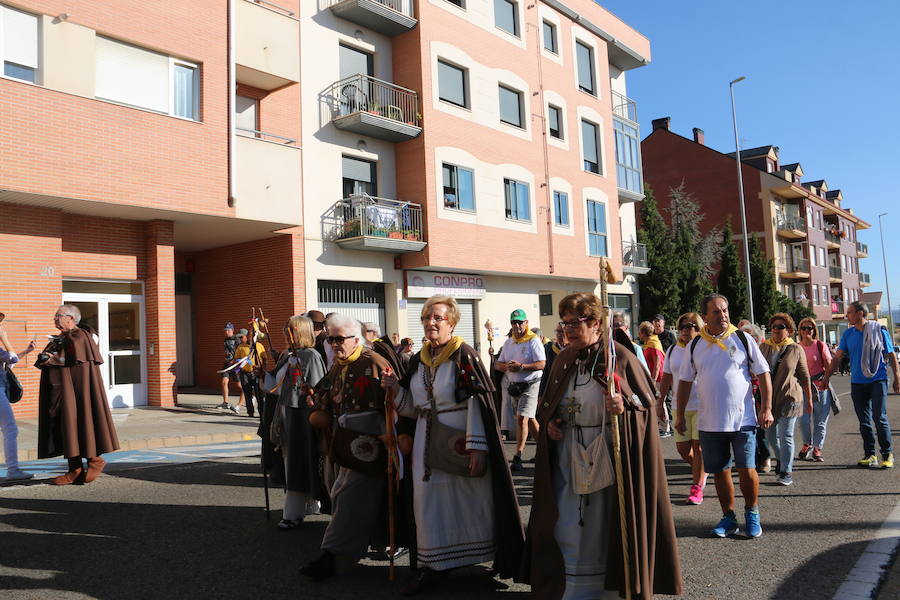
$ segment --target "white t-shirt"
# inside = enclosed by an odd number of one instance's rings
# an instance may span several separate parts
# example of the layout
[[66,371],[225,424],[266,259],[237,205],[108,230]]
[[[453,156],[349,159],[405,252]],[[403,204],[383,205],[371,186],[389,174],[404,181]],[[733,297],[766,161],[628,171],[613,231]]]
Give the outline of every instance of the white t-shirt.
[[698,430],[712,432],[735,432],[746,426],[757,426],[750,371],[757,376],[770,371],[769,366],[758,346],[751,337],[747,336],[749,353],[752,360],[748,370],[748,357],[736,331],[723,341],[727,351],[700,338],[694,350],[692,363],[689,343],[679,374],[680,380],[693,382],[698,394]]
[[[540,338],[537,335],[527,342],[517,344],[513,338],[509,338],[505,341],[497,361],[502,362],[515,361],[522,364],[526,364],[546,360],[545,350]],[[517,372],[506,372],[507,377],[510,382],[530,381],[541,377],[543,371],[526,371],[522,370]]]
[[[689,346],[681,347],[677,343],[670,347],[663,368],[663,373],[672,375],[673,382],[671,388],[676,395],[680,379],[680,370],[684,360],[689,360]],[[698,410],[698,386],[696,382],[692,387],[688,402],[685,411],[694,411]]]

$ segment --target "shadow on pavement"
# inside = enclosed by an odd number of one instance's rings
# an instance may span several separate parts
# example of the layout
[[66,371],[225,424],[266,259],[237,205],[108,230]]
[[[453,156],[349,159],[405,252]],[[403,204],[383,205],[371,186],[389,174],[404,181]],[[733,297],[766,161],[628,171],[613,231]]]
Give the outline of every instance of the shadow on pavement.
[[[856,563],[860,556],[868,545],[869,540],[836,546],[816,555],[802,564],[789,574],[777,587],[769,597],[775,599],[785,598],[822,597],[817,591],[824,592],[831,590],[828,597],[842,584],[846,576]],[[847,524],[853,527],[860,527],[859,523]],[[872,528],[874,523],[861,524]],[[846,524],[835,524],[842,526]]]

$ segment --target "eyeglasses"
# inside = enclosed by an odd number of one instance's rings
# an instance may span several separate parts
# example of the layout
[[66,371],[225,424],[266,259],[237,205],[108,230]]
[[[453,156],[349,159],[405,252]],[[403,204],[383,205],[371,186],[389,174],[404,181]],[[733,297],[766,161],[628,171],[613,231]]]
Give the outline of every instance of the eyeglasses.
[[799,329],[802,331],[812,331],[816,328],[809,326],[801,326]]
[[683,323],[677,328],[681,331],[682,330],[697,330],[698,328],[697,324],[691,323]]
[[367,328],[366,333],[370,333],[374,334],[378,332],[375,330],[368,329]]
[[429,316],[422,316],[421,321],[424,323],[428,323],[433,322],[439,324],[444,321],[450,320],[448,316],[443,316],[434,314]]
[[574,320],[568,321],[559,321],[559,325],[565,328],[576,328],[582,323],[589,320],[594,320],[590,317],[581,317]]
[[516,325],[520,325],[524,323],[524,321],[520,320],[511,320],[510,323]]
[[329,344],[341,344],[345,341],[349,339],[355,338],[357,336],[327,336],[326,340],[327,340]]
[[771,329],[774,330],[783,330],[787,329],[787,325],[781,323],[778,323],[771,325]]
[[325,322],[313,322],[313,329],[316,330],[320,330],[324,329],[325,325]]

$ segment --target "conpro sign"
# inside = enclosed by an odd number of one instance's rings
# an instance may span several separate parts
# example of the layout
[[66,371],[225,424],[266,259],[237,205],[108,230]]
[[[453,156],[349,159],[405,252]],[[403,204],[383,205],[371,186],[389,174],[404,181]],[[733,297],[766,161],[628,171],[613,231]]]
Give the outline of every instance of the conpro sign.
[[417,271],[406,271],[406,292],[408,298],[427,298],[436,294],[448,295],[460,299],[483,299],[487,293],[483,277],[479,275]]

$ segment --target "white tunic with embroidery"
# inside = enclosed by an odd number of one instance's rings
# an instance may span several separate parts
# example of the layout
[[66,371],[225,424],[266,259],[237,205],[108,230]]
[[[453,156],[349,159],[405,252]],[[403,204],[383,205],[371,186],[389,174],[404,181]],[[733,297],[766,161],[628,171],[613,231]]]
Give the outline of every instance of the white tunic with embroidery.
[[[417,420],[412,458],[412,469],[414,489],[414,508],[417,536],[419,566],[440,570],[492,561],[495,553],[493,498],[490,469],[481,477],[474,478],[458,476],[433,468],[429,481],[423,481],[427,418],[422,414]],[[456,363],[450,359],[438,367],[434,378],[433,389],[440,423],[466,432],[466,449],[489,451],[478,399],[472,398],[457,404],[455,397]],[[430,406],[423,375],[426,366],[420,363],[417,372],[411,379],[410,394],[406,394],[400,413],[405,416],[416,417],[415,407],[423,409]]]
[[[553,482],[559,513],[554,535],[564,559],[566,587],[563,600],[594,600],[606,597],[619,597],[615,592],[605,592],[606,552],[609,522],[609,506],[616,491],[615,484],[590,494],[582,496],[575,493],[572,484],[572,445],[580,443],[586,449],[609,425],[600,428],[605,412],[604,389],[585,373],[578,372],[570,378],[567,392],[559,405],[557,417],[563,419],[563,440],[557,443],[557,460],[553,470]],[[580,427],[581,437],[579,440],[578,428],[568,425],[571,416]],[[611,444],[610,434],[606,433],[607,438]]]

